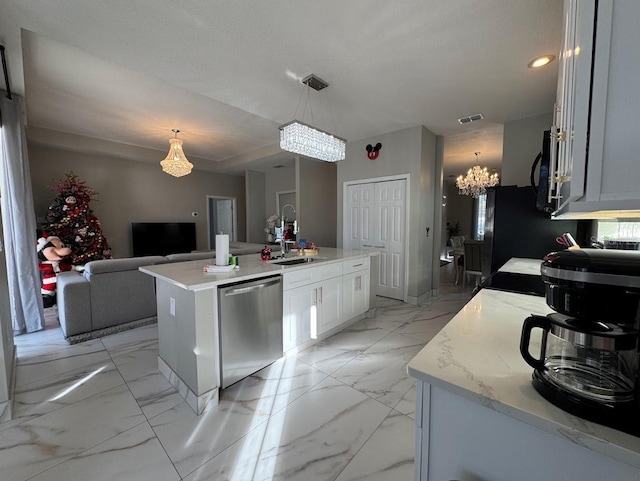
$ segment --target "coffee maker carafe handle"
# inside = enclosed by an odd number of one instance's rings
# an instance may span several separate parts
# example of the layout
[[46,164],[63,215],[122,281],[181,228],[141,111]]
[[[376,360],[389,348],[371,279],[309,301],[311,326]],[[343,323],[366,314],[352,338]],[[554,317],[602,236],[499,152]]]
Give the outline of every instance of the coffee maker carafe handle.
[[[525,319],[522,330],[520,346],[520,352],[526,362],[535,369],[542,371],[545,369],[544,362],[544,355],[546,348],[546,338],[551,326],[551,324],[547,317],[533,315]],[[543,333],[541,349],[541,358],[539,359],[534,358],[529,352],[529,347],[531,332],[535,328],[539,328],[543,329]]]

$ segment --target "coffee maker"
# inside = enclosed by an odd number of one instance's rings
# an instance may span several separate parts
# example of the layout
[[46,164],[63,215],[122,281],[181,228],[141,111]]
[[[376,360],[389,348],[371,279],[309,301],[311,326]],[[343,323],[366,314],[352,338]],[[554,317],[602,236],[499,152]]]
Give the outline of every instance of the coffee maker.
[[[534,368],[533,385],[543,397],[559,407],[580,417],[640,436],[640,251],[632,251],[593,249],[568,249],[548,254],[541,265],[542,278],[545,284],[547,304],[556,312],[543,317],[533,315],[525,320],[522,331],[520,350],[525,361]],[[539,359],[532,356],[529,351],[532,329],[542,329],[542,335]]]

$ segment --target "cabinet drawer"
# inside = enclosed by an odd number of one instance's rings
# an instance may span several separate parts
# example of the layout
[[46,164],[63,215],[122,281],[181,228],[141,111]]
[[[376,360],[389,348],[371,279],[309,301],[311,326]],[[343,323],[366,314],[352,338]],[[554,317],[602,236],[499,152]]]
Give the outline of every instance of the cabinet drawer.
[[342,266],[343,264],[343,274],[347,274],[363,270],[369,269],[370,265],[370,260],[369,256],[365,257],[343,261]]
[[315,268],[316,272],[316,281],[320,282],[331,278],[342,276],[343,272],[343,264],[339,262],[335,262],[330,264],[323,264]]
[[291,272],[287,272],[283,274],[283,290],[291,289],[313,283],[317,281],[317,268],[309,267],[302,269]]

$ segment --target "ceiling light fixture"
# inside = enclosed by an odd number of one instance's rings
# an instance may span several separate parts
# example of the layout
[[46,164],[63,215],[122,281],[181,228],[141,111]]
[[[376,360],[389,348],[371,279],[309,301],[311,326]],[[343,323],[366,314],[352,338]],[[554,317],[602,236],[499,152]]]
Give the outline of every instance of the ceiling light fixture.
[[[280,145],[281,149],[294,153],[329,162],[335,162],[344,159],[346,154],[346,140],[298,120],[295,120],[279,126],[280,134]],[[309,75],[302,80],[303,84],[318,91],[326,88],[328,84],[314,75]],[[312,122],[314,124],[313,111],[311,105],[310,90],[307,90],[307,98],[302,113],[302,119],[308,103]],[[299,109],[296,108],[294,119],[297,115]]]
[[555,55],[543,55],[545,56],[538,57],[529,62],[528,65],[529,68],[538,68],[546,65],[550,63],[555,59]]
[[182,149],[183,142],[177,138],[177,134],[181,131],[177,129],[172,129],[175,138],[169,139],[170,145],[169,151],[165,159],[160,163],[164,172],[176,177],[186,176],[192,172],[193,164],[188,161]]
[[[461,175],[456,179],[456,185],[459,189],[459,193],[463,195],[469,195],[476,198],[486,193],[486,188],[496,186],[499,182],[499,178],[497,173],[489,174],[487,167],[483,168],[478,165],[476,165],[469,169],[465,177]],[[478,162],[478,156],[481,152],[475,152],[476,162]]]

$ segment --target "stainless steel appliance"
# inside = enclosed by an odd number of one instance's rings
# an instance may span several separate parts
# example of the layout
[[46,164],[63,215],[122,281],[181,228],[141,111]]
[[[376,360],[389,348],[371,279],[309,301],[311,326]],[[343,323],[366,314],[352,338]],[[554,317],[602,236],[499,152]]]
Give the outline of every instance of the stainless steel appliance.
[[283,356],[282,282],[280,275],[227,285],[218,289],[220,360],[220,381],[223,389],[267,366]]
[[[547,304],[557,312],[546,316],[531,316],[525,320],[521,336],[520,351],[526,362],[534,368],[533,384],[537,391],[554,404],[577,415],[640,436],[640,252],[593,249],[579,249],[549,253],[541,266],[542,278],[545,283]],[[529,353],[531,333],[536,327],[543,330],[540,355],[537,359]]]

